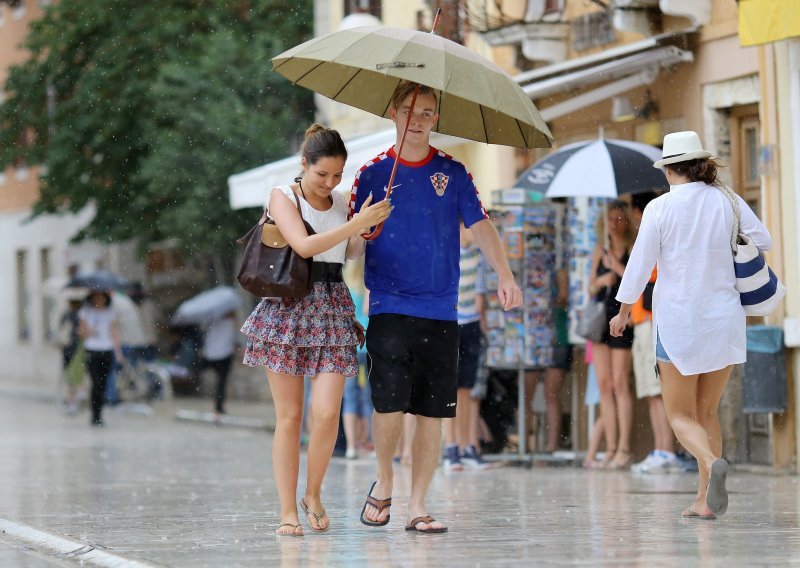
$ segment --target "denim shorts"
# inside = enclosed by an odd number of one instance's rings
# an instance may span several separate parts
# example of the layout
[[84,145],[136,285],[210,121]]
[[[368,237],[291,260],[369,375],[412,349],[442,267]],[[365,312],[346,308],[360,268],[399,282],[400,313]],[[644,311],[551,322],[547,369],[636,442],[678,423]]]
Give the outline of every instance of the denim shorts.
[[670,359],[664,349],[662,344],[660,340],[660,335],[657,330],[656,341],[656,360],[662,362],[669,363]]
[[[355,376],[346,378],[343,400],[343,414],[352,414],[364,418],[370,418],[373,410],[371,399],[371,393],[369,381],[365,381],[363,386],[359,386],[359,377]],[[366,352],[362,350],[358,352],[358,358],[360,373],[362,366],[366,371]]]

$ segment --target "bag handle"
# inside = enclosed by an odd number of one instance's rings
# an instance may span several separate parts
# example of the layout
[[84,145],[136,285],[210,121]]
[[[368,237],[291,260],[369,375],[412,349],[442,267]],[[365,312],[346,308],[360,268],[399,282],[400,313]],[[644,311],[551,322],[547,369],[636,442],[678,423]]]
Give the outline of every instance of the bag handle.
[[[263,225],[267,220],[269,216],[268,213],[268,204],[264,206],[264,211],[259,221],[258,220],[258,225]],[[302,221],[303,219],[304,221],[300,202],[298,197],[294,191],[292,191],[292,194],[296,203],[297,208]]]
[[720,185],[721,186],[716,186],[725,196],[730,203],[733,210],[734,218],[733,230],[731,237],[731,249],[734,255],[737,253],[738,247],[738,236],[740,232],[740,223],[741,213],[735,193],[728,186]]

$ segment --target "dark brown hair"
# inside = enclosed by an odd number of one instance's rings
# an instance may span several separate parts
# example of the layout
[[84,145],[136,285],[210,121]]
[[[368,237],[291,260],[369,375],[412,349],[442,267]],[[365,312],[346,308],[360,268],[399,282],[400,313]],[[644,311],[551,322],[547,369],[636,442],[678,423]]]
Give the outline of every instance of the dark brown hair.
[[[400,105],[407,97],[413,93],[417,85],[416,83],[409,81],[401,81],[397,86],[392,96],[391,104],[393,108],[398,109]],[[432,95],[438,104],[438,97],[436,91],[432,88],[421,84],[418,96],[423,95]]]
[[327,157],[341,157],[346,160],[348,154],[344,143],[338,131],[326,127],[318,123],[314,123],[305,131],[305,139],[301,147],[300,153],[303,158],[305,158],[308,165],[314,165],[319,159]]
[[718,185],[721,183],[718,178],[718,169],[724,165],[713,157],[708,159],[696,159],[673,163],[664,165],[664,168],[669,170],[676,174],[688,177],[691,182],[703,182],[709,185]]

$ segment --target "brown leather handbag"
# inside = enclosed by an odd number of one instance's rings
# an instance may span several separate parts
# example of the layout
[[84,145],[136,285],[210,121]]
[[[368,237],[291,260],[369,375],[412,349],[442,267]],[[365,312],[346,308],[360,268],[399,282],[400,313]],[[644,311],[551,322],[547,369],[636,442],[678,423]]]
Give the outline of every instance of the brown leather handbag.
[[[292,249],[264,208],[263,215],[257,224],[243,237],[236,242],[245,246],[241,266],[236,277],[243,289],[258,297],[279,297],[298,298],[306,296],[313,286],[311,275],[312,258],[303,258]],[[303,219],[304,224],[309,235],[316,233],[308,222]],[[302,219],[302,212],[297,195],[293,193],[299,213]]]

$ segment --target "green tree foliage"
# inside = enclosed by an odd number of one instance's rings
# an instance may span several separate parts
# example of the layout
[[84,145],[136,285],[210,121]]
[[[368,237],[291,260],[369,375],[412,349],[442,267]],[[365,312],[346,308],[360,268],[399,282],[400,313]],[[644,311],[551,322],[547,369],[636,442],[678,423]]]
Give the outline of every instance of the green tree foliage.
[[138,237],[142,247],[173,238],[190,253],[218,255],[225,262],[231,255],[233,242],[254,220],[253,212],[232,212],[228,204],[227,176],[291,153],[313,114],[313,96],[272,72],[270,58],[311,36],[312,2],[308,0],[173,0],[166,2],[142,2],[131,0],[65,0],[54,5],[32,27],[25,44],[33,57],[12,69],[5,87],[7,100],[0,108],[0,163],[47,164],[34,214],[77,211],[93,200],[98,214],[80,236],[108,242]]

